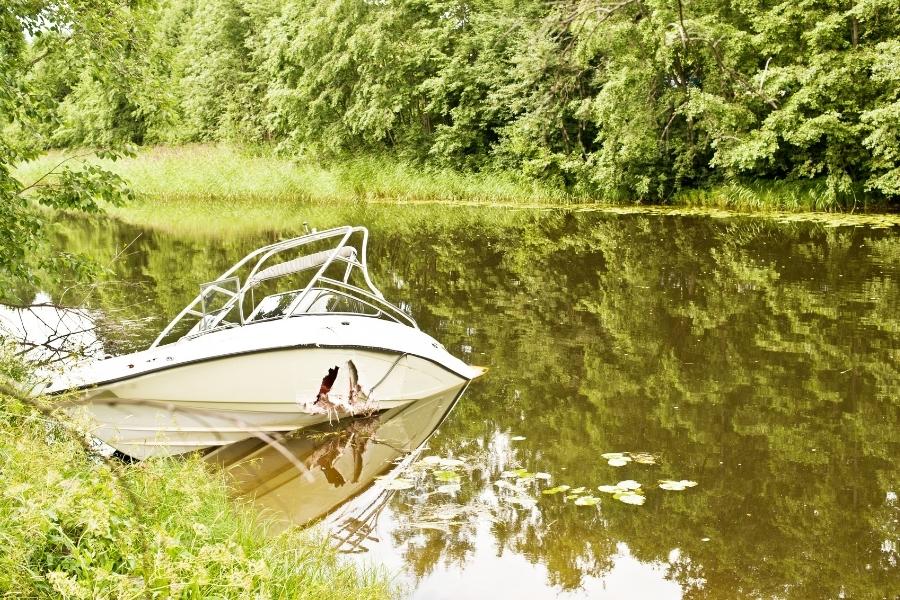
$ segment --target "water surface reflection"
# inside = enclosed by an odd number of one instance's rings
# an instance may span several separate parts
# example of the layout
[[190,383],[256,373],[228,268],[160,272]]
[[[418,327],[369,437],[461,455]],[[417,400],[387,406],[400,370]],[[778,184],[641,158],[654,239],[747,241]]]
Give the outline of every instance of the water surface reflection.
[[[254,504],[280,525],[273,532],[290,525],[304,526],[318,520],[370,487],[378,476],[384,478],[405,467],[410,454],[419,448],[450,412],[463,391],[456,389],[406,405],[368,416],[345,419],[335,423],[308,428],[277,439],[273,445],[254,438],[219,448],[204,458],[226,469],[233,478],[238,493],[253,500]],[[366,532],[373,527],[378,512],[358,502],[329,526],[344,551],[356,551],[366,538]],[[376,486],[371,504],[382,508],[392,494],[382,486]]]
[[[337,214],[334,219],[357,221],[371,228],[373,277],[388,297],[408,307],[421,326],[468,362],[492,368],[486,377],[474,383],[423,454],[462,461],[456,493],[437,493],[435,476],[413,470],[414,487],[390,494],[378,517],[367,555],[399,571],[417,597],[633,597],[892,598],[900,595],[900,465],[900,236],[896,231],[765,220],[550,212],[494,213],[360,208],[356,215]],[[134,321],[155,316],[161,323],[195,293],[194,282],[204,281],[262,239],[197,240],[147,230],[115,266],[117,276],[140,286],[103,286],[91,300],[91,308],[132,307]],[[136,237],[134,228],[69,223],[60,233],[60,244],[104,258]],[[387,451],[371,443],[359,450],[349,443],[332,473],[313,468],[324,495],[356,489],[354,454]],[[260,476],[274,481],[266,496],[296,512],[290,520],[315,519],[316,509],[301,506],[304,493],[277,486],[277,462],[261,462]],[[647,502],[629,506],[595,489],[627,479],[641,482]],[[600,504],[578,507],[563,494],[543,495],[544,488],[563,484],[592,490]],[[648,452],[658,457],[653,465],[612,466],[600,456],[608,452]],[[521,483],[523,498],[496,484],[517,468],[551,476]],[[699,485],[677,493],[658,489],[660,479],[691,479]],[[132,348],[111,334],[103,345],[114,352]],[[361,492],[343,507],[368,507],[372,500]]]

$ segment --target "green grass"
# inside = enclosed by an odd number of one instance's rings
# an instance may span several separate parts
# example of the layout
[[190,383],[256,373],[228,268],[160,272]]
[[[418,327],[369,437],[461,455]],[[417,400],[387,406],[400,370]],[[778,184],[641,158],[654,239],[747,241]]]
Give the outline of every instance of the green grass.
[[[446,204],[445,215],[457,215],[460,205],[503,207],[548,207],[574,202],[574,198],[538,184],[519,181],[507,174],[464,174],[452,170],[420,167],[401,161],[375,156],[352,158],[327,164],[304,160],[294,161],[275,155],[265,148],[243,149],[223,144],[211,145],[195,144],[186,146],[145,148],[135,157],[112,161],[87,158],[89,162],[102,164],[125,178],[135,192],[137,200],[123,207],[109,207],[108,214],[124,221],[190,235],[224,235],[263,231],[302,231],[304,222],[320,227],[334,225],[337,214],[346,214],[349,221],[357,221],[361,204],[376,210],[419,203]],[[66,154],[56,151],[19,167],[15,175],[22,181],[29,184],[55,166]]]
[[[483,212],[487,206],[494,209],[546,209],[563,206],[584,209],[612,210],[617,206],[631,209],[636,203],[599,203],[597,198],[574,196],[546,185],[525,180],[509,173],[463,173],[449,169],[416,165],[384,156],[350,157],[324,164],[307,159],[291,160],[262,147],[243,148],[224,144],[195,144],[182,146],[142,148],[136,156],[115,161],[86,160],[103,164],[127,179],[138,199],[124,207],[110,207],[109,214],[124,221],[190,235],[226,235],[261,231],[300,232],[304,222],[321,227],[344,221],[357,222],[362,210],[379,211],[395,219],[413,220],[407,207],[428,204],[427,218],[465,220],[467,211]],[[665,207],[759,213],[839,212],[843,210],[884,210],[885,206],[867,204],[863,198],[853,206],[841,205],[825,193],[821,182],[759,181],[680,191]],[[27,185],[52,168],[65,155],[57,150],[18,168],[15,175]],[[505,218],[498,210],[487,218]]]
[[198,459],[153,459],[134,465],[109,463],[87,454],[80,439],[30,405],[0,392],[0,596],[7,598],[263,598],[358,599],[387,598],[394,591],[385,573],[352,567],[339,561],[337,556],[315,533],[292,531],[267,536],[265,523],[249,507],[231,498],[227,478]]
[[758,180],[749,182],[737,182],[727,183],[712,187],[684,190],[675,195],[671,204],[678,206],[715,208],[747,212],[767,211],[806,212],[818,211],[823,212],[886,210],[889,206],[882,201],[873,201],[872,197],[860,192],[856,198],[838,199],[828,193],[823,182],[819,180],[788,181],[780,180]]
[[[388,199],[398,201],[465,201],[519,203],[565,203],[576,200],[565,193],[537,183],[520,180],[507,173],[462,173],[450,169],[420,166],[382,156],[351,157],[329,163],[321,163],[306,159],[294,160],[278,156],[266,148],[244,148],[223,144],[192,144],[176,147],[153,147],[141,149],[137,156],[116,161],[85,159],[106,166],[126,179],[138,195],[169,203],[184,198],[222,201],[245,199],[322,202]],[[26,183],[34,180],[58,162],[65,153],[55,151],[20,167],[16,175]]]

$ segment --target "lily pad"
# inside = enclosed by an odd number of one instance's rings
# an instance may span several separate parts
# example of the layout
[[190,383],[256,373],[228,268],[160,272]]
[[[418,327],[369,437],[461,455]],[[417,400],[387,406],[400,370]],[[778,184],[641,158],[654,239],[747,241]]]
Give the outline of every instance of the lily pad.
[[401,490],[413,488],[415,484],[411,480],[403,478],[397,478],[389,481],[385,484],[386,489],[393,490]]
[[643,495],[632,492],[624,492],[626,493],[616,494],[614,498],[626,504],[635,505],[643,505],[645,501],[645,497]]
[[610,485],[602,485],[597,487],[598,490],[605,493],[615,494],[623,491],[622,489],[616,486]]
[[508,470],[504,470],[506,471],[501,472],[500,477],[505,478],[517,478],[518,476],[516,472],[517,471]]
[[615,486],[623,490],[637,490],[642,486],[639,482],[632,480],[624,480],[617,483]]
[[600,498],[589,495],[585,496],[581,496],[574,500],[574,504],[580,506],[592,506],[597,504],[600,502]]
[[430,455],[423,458],[418,462],[423,465],[429,465],[434,466],[440,463],[441,459],[438,455]]
[[582,486],[569,490],[571,494],[581,494],[585,492],[586,488]]
[[601,455],[603,458],[608,460],[625,458],[627,454],[619,452],[613,452],[609,453],[605,453]]
[[518,490],[515,485],[506,480],[502,480],[495,481],[494,485],[499,488],[503,489],[514,490]]
[[437,487],[436,490],[438,493],[447,494],[454,494],[460,491],[461,487],[458,483],[452,483],[448,484],[445,484]]
[[445,482],[458,482],[460,479],[460,475],[454,471],[446,470],[439,470],[432,473],[438,481]]
[[662,489],[672,491],[682,491],[687,488],[696,486],[698,482],[687,480],[681,480],[677,481],[673,480],[659,480],[659,487]]
[[534,474],[526,470],[526,469],[521,468],[514,471],[517,477],[525,479],[526,478],[533,478]]
[[570,489],[570,486],[563,484],[564,485],[559,485],[552,488],[549,488],[542,491],[542,494],[547,495],[553,495],[559,493],[564,492]]
[[620,467],[624,466],[629,463],[631,459],[627,457],[623,457],[619,458],[613,458],[608,460],[608,465],[615,467]]
[[534,478],[537,479],[548,481],[550,481],[552,478],[550,474],[545,472],[538,472],[534,474]]
[[522,441],[526,439],[526,437],[521,435],[515,435],[517,436],[513,436],[509,439],[512,441]]
[[465,462],[461,460],[457,459],[449,458],[440,458],[439,463],[442,468],[448,469],[452,469],[465,466]]

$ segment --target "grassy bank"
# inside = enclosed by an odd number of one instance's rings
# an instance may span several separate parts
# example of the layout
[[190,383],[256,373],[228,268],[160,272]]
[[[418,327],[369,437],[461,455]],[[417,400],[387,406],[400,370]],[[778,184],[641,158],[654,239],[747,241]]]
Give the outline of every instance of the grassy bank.
[[[510,174],[462,173],[453,170],[422,167],[383,157],[350,158],[328,164],[279,158],[266,148],[250,149],[218,144],[144,148],[134,157],[112,162],[93,159],[125,177],[136,193],[137,200],[123,207],[111,207],[108,213],[126,222],[158,228],[182,234],[223,235],[263,231],[302,232],[304,222],[320,227],[359,220],[362,211],[392,211],[390,219],[412,219],[414,215],[400,207],[429,204],[428,220],[445,218],[465,223],[467,210],[482,219],[508,219],[508,210],[484,215],[484,207],[548,209],[563,206],[586,210],[686,213],[693,212],[727,217],[735,213],[764,213],[775,218],[801,218],[835,224],[856,224],[862,217],[838,211],[816,183],[763,181],[747,184],[730,184],[711,189],[683,191],[666,206],[638,206],[632,202],[611,203],[584,196],[574,196],[535,182],[527,182]],[[28,184],[58,164],[62,154],[57,151],[18,168],[16,175]],[[886,207],[867,205],[861,199],[854,211],[878,210]],[[896,215],[888,215],[887,227],[895,225]],[[882,218],[872,214],[878,226],[885,226]]]
[[[154,207],[138,206],[125,209],[136,214],[162,207],[169,208],[188,201],[201,211],[204,203],[228,204],[265,201],[269,206],[300,201],[329,202],[445,202],[521,206],[554,206],[576,204],[635,204],[628,199],[612,200],[597,196],[574,195],[549,185],[527,180],[512,173],[463,173],[451,169],[422,166],[383,156],[355,157],[323,163],[305,159],[295,160],[275,155],[270,149],[257,147],[245,148],[222,144],[192,144],[182,146],[141,148],[136,156],[114,162],[87,159],[106,166],[124,177],[141,197]],[[760,181],[746,183],[730,183],[707,189],[688,189],[677,194],[666,204],[683,207],[705,207],[744,211],[766,211],[882,210],[887,207],[863,195],[842,205],[835,203],[817,181]],[[18,168],[17,177],[28,184],[53,167],[64,153],[56,151]]]
[[377,572],[362,572],[338,562],[336,555],[312,534],[292,531],[267,537],[264,524],[249,508],[231,499],[225,476],[214,472],[199,459],[150,460],[134,465],[106,462],[87,453],[80,440],[43,413],[9,395],[0,392],[0,596],[7,598],[257,598],[364,599],[389,597],[391,591],[386,576]]
[[[321,163],[308,160],[293,160],[276,155],[266,148],[242,148],[226,145],[191,144],[186,146],[142,148],[136,157],[113,161],[90,160],[104,165],[123,176],[131,185],[137,194],[161,203],[171,203],[186,199],[208,201],[261,200],[294,202],[298,201],[341,202],[367,200],[421,201],[426,200],[464,200],[485,202],[562,204],[580,200],[547,186],[518,179],[509,174],[462,173],[449,169],[419,167],[402,161],[376,156],[349,158],[331,163]],[[22,182],[31,182],[57,164],[63,154],[55,151],[18,168],[17,175]]]

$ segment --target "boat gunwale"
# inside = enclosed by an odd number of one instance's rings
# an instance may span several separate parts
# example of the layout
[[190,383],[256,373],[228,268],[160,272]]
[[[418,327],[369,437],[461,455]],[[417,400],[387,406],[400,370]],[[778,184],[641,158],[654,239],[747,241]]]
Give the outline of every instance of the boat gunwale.
[[223,359],[272,352],[308,349],[330,349],[367,350],[399,356],[412,356],[432,363],[467,382],[471,381],[479,376],[469,377],[434,359],[412,352],[401,351],[375,346],[347,344],[339,344],[306,343],[291,345],[254,349],[198,358],[174,364],[162,364],[143,371],[137,372],[121,377],[103,380],[45,393],[50,396],[58,396],[68,393],[89,390],[108,385],[121,382],[164,371]]

